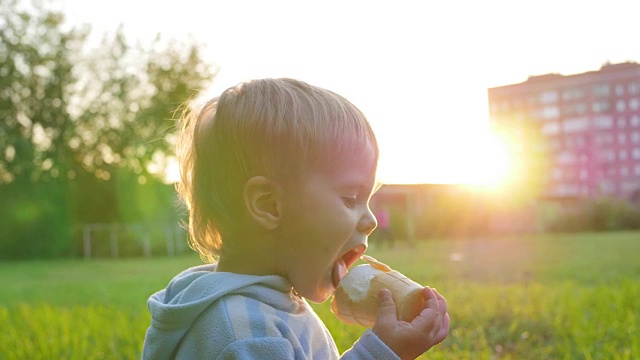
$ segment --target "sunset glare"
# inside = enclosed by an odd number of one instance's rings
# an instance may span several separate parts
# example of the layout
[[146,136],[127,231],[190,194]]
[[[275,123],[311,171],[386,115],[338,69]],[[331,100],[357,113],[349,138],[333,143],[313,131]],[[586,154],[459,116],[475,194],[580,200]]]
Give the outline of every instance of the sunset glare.
[[209,5],[216,11],[204,11],[202,3],[190,0],[153,3],[153,16],[148,16],[148,3],[117,1],[105,3],[65,0],[63,7],[72,23],[90,23],[97,34],[114,30],[122,23],[124,31],[145,42],[159,33],[165,38],[194,38],[204,45],[205,60],[220,69],[206,93],[212,96],[239,82],[261,77],[292,77],[332,90],[346,97],[364,112],[377,134],[381,150],[379,177],[385,183],[456,183],[501,186],[517,175],[517,156],[511,152],[511,140],[491,134],[487,104],[487,88],[522,82],[529,76],[551,73],[571,74],[598,69],[605,62],[640,61],[640,48],[636,46],[637,2],[630,0],[556,2],[551,0],[516,2],[502,1],[424,2],[414,1],[394,3],[361,1],[327,1],[315,3],[280,0],[270,2],[254,1],[219,1]]
[[[384,183],[404,184],[421,183],[419,179],[431,178],[431,183],[455,183],[496,187],[503,185],[515,176],[513,158],[506,140],[490,134],[470,136],[465,146],[443,155],[439,160],[430,162],[422,161],[416,156],[402,160],[403,154],[399,152],[394,154],[393,144],[388,148],[382,150],[378,173],[380,180]],[[438,144],[433,148],[448,149]],[[397,147],[404,147],[403,143],[398,143]],[[475,149],[472,153],[468,152],[471,147]]]

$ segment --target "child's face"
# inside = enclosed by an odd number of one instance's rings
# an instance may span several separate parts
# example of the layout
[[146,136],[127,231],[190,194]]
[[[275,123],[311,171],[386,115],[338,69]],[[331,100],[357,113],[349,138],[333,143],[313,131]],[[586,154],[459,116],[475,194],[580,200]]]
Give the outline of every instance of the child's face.
[[310,171],[302,177],[301,181],[285,190],[282,213],[283,219],[281,233],[282,246],[278,258],[281,273],[289,279],[297,293],[313,302],[323,302],[331,295],[349,267],[364,253],[367,245],[367,237],[376,228],[376,220],[369,208],[369,200],[375,185],[376,161],[372,146],[368,144],[366,153],[336,160],[336,164],[329,170]]

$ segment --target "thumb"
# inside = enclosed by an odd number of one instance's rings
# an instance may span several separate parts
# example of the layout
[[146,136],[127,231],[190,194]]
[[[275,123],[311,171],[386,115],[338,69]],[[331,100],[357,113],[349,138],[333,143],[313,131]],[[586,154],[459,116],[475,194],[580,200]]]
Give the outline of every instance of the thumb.
[[377,322],[397,322],[397,312],[396,305],[393,299],[391,292],[387,289],[382,289],[378,295],[378,302],[379,306],[377,318]]

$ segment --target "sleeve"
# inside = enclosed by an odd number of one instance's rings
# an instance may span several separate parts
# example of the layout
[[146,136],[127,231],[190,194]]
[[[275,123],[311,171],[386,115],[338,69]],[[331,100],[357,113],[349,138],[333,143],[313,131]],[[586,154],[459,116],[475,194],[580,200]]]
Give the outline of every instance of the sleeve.
[[216,359],[221,360],[252,359],[294,359],[295,357],[293,348],[290,342],[286,338],[270,337],[262,338],[249,338],[235,341],[229,344]]
[[385,343],[380,340],[374,332],[369,329],[367,329],[363,335],[354,343],[353,347],[348,350],[342,355],[340,359],[349,360],[367,360],[400,359]]

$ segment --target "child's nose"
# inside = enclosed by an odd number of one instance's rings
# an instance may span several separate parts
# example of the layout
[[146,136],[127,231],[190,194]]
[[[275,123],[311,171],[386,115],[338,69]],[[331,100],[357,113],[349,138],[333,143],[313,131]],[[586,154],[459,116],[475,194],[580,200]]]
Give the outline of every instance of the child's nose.
[[374,215],[369,208],[359,221],[357,230],[362,233],[368,236],[372,233],[377,226],[377,221]]

